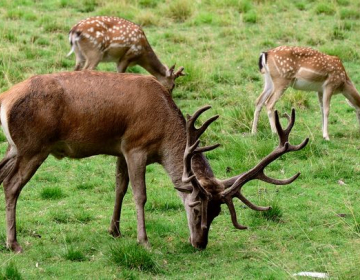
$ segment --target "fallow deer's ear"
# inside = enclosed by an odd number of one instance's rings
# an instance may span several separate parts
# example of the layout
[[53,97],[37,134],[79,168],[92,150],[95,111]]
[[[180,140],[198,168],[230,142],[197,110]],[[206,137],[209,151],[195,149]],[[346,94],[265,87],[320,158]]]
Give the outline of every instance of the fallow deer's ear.
[[184,67],[180,67],[174,75],[174,77],[175,79],[181,76],[185,76],[187,74],[182,71],[184,71]]
[[172,72],[174,71],[176,64],[174,64],[174,65],[170,67],[169,71]]
[[168,69],[167,68],[166,75],[168,77],[172,77],[174,73],[175,65],[175,63],[173,66]]

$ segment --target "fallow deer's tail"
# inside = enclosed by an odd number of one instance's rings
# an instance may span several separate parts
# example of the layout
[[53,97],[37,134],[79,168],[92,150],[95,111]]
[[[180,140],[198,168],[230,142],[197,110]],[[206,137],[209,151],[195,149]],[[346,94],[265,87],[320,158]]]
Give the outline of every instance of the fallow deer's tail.
[[264,71],[268,71],[267,64],[267,59],[268,53],[266,52],[262,52],[260,55],[258,63],[259,67],[259,71],[262,73],[264,73]]
[[75,42],[79,40],[81,33],[82,32],[75,31],[77,32],[70,31],[69,34],[69,41],[71,48],[70,52],[67,55],[67,57],[71,55],[74,52],[75,48]]

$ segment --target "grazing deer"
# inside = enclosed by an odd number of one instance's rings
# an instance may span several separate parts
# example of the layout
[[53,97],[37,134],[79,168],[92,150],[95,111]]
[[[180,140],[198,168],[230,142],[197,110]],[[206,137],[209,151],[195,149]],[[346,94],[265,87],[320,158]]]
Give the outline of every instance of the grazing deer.
[[287,130],[282,130],[276,113],[276,125],[280,140],[279,146],[251,170],[226,180],[219,180],[215,178],[210,166],[203,153],[219,146],[199,147],[199,138],[207,128],[218,116],[211,117],[199,129],[193,126],[200,115],[210,107],[203,107],[185,121],[184,117],[172,99],[170,94],[154,77],[131,74],[105,73],[94,71],[80,71],[34,76],[22,82],[0,95],[0,120],[9,145],[4,158],[0,163],[0,181],[4,188],[6,203],[7,233],[7,246],[16,252],[23,251],[17,241],[15,212],[17,200],[22,189],[50,154],[59,159],[64,157],[75,158],[82,158],[100,154],[117,156],[116,173],[116,195],[113,215],[109,231],[114,236],[120,236],[120,218],[122,202],[130,180],[137,212],[137,238],[140,243],[147,244],[148,240],[145,228],[145,219],[144,206],[147,200],[145,181],[146,165],[157,162],[165,168],[181,197],[186,210],[190,234],[190,242],[194,247],[203,249],[207,246],[210,224],[219,213],[221,204],[225,204],[229,207],[233,224],[238,230],[247,228],[238,223],[232,199],[237,197],[252,209],[263,211],[270,207],[258,207],[247,200],[241,193],[242,186],[248,181],[256,179],[275,184],[289,184],[297,178],[299,173],[289,179],[279,180],[270,178],[264,174],[264,168],[283,154],[302,149],[307,143],[308,139],[298,146],[294,146],[288,143],[288,136],[294,123],[295,111]]
[[121,73],[125,72],[128,66],[139,64],[151,74],[171,92],[174,87],[174,82],[177,77],[185,75],[183,72],[184,68],[180,67],[178,71],[174,72],[175,65],[169,68],[161,63],[151,47],[141,27],[127,20],[121,18],[104,16],[86,18],[72,27],[69,33],[69,39],[71,46],[71,50],[68,54],[68,56],[75,52],[76,58],[76,63],[75,70],[87,69],[94,70],[101,61],[108,62],[115,62],[117,65],[117,71]]
[[330,101],[333,94],[342,93],[347,99],[350,104],[355,108],[358,120],[360,124],[360,96],[358,92],[348,76],[342,63],[338,57],[324,54],[317,51],[311,48],[281,46],[261,54],[259,60],[259,65],[260,71],[264,74],[265,82],[264,89],[260,96],[257,98],[252,129],[254,135],[257,131],[257,125],[260,112],[264,104],[266,105],[272,132],[276,132],[274,116],[274,105],[289,86],[302,91],[317,91],[322,115],[322,124],[323,138],[329,141],[328,128],[328,119],[330,107]]

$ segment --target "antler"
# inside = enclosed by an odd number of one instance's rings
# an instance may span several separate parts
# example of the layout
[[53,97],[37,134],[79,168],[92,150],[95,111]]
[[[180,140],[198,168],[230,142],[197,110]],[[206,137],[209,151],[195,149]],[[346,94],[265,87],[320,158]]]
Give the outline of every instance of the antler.
[[207,225],[207,210],[208,202],[211,198],[211,194],[207,192],[207,190],[203,188],[193,172],[191,165],[191,161],[194,155],[212,150],[218,147],[219,144],[203,147],[198,147],[200,142],[199,138],[204,132],[210,124],[218,118],[218,115],[214,116],[209,119],[199,128],[195,128],[195,122],[202,113],[207,110],[211,108],[211,106],[205,106],[196,111],[193,116],[187,115],[186,127],[187,137],[187,142],[184,155],[184,167],[182,179],[183,183],[187,183],[191,182],[193,189],[191,196],[195,199],[199,197],[202,199],[194,202],[191,206],[195,206],[201,203],[201,213],[202,211],[201,220],[201,227],[206,229]]
[[235,227],[239,229],[246,229],[247,227],[240,225],[237,221],[235,209],[232,199],[235,197],[239,199],[251,209],[259,211],[263,211],[271,209],[271,207],[262,207],[254,205],[241,194],[241,189],[243,185],[252,180],[257,179],[261,180],[265,182],[280,185],[290,184],[292,182],[301,174],[299,172],[290,178],[286,179],[275,179],[265,175],[264,170],[270,163],[274,161],[282,155],[288,152],[300,150],[307,145],[309,138],[306,138],[300,145],[292,145],[288,143],[288,138],[295,121],[295,110],[292,109],[290,121],[288,126],[284,131],[282,128],[279,119],[278,111],[275,111],[275,121],[278,137],[279,135],[279,146],[252,169],[238,176],[233,184],[221,193],[224,203],[226,203],[230,211],[232,221]]

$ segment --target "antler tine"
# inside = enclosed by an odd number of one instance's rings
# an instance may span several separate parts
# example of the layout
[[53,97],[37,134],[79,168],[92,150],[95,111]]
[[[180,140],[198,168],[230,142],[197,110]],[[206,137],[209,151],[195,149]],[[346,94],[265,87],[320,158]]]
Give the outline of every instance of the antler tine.
[[300,173],[298,173],[291,177],[287,179],[275,179],[268,176],[263,173],[260,173],[257,179],[259,179],[265,182],[277,185],[286,185],[291,183],[297,179],[299,177]]
[[[282,129],[282,127],[280,123],[278,111],[276,109],[275,112],[275,124],[279,138],[280,142],[279,146],[284,146],[286,142],[288,142],[289,135],[294,125],[295,121],[295,110],[296,109],[292,108],[291,115],[289,122],[289,123],[286,129]],[[291,151],[296,151],[300,150],[308,144],[309,138],[306,138],[301,144],[297,145],[293,145],[289,144],[288,150]]]
[[247,227],[242,225],[238,223],[237,219],[237,215],[235,209],[232,199],[233,198],[227,198],[224,200],[227,205],[228,206],[231,217],[232,222],[235,228],[242,230],[248,229],[247,228]]
[[289,120],[289,123],[286,129],[283,129],[280,122],[279,118],[279,114],[277,110],[275,110],[275,124],[278,135],[280,140],[280,144],[281,146],[288,142],[288,138],[291,131],[295,122],[295,112],[294,107],[291,112],[291,116]]
[[218,118],[218,116],[215,116],[209,119],[198,129],[195,128],[194,123],[202,113],[211,108],[211,106],[204,106],[196,111],[193,116],[187,116],[186,126],[187,138],[187,142],[184,155],[184,168],[182,180],[183,182],[187,183],[191,181],[192,185],[196,188],[203,194],[207,197],[211,196],[201,185],[198,181],[193,173],[191,166],[191,160],[194,154],[205,152],[212,150],[218,147],[220,145],[218,144],[202,147],[198,147],[200,140],[198,139],[210,124]]
[[[288,152],[295,151],[299,150],[306,146],[308,142],[308,138],[304,140],[301,144],[294,146],[288,143],[288,138],[295,121],[295,111],[293,108],[292,112],[291,117],[289,124],[285,130],[282,129],[279,119],[278,111],[275,112],[275,118],[276,126],[280,142],[278,147],[272,151],[269,155],[264,158],[253,168],[247,172],[243,173],[236,177],[231,179],[232,185],[228,187],[221,194],[224,203],[228,205],[230,212],[232,216],[232,220],[237,217],[232,213],[234,207],[232,201],[232,197],[237,197],[248,206],[252,209],[260,211],[268,210],[270,208],[264,207],[260,207],[253,204],[244,197],[241,193],[241,189],[243,185],[249,181],[256,179],[269,183],[280,185],[290,184],[297,179],[300,174],[299,172],[290,178],[286,179],[275,179],[268,176],[264,174],[264,170],[270,163],[274,161],[282,155]],[[233,222],[234,225],[237,229],[237,225]]]
[[194,139],[198,139],[201,136],[211,123],[215,121],[220,116],[216,115],[214,116],[205,121],[199,129],[195,128],[195,123],[198,118],[202,113],[211,108],[211,106],[207,105],[209,106],[205,106],[196,111],[193,116],[188,116],[187,125],[187,131],[192,133],[189,133],[187,134],[193,136],[190,138]]
[[251,209],[258,211],[266,211],[271,209],[271,206],[268,206],[264,207],[255,205],[249,201],[249,200],[245,198],[239,190],[234,196],[235,197],[236,197],[240,200]]

